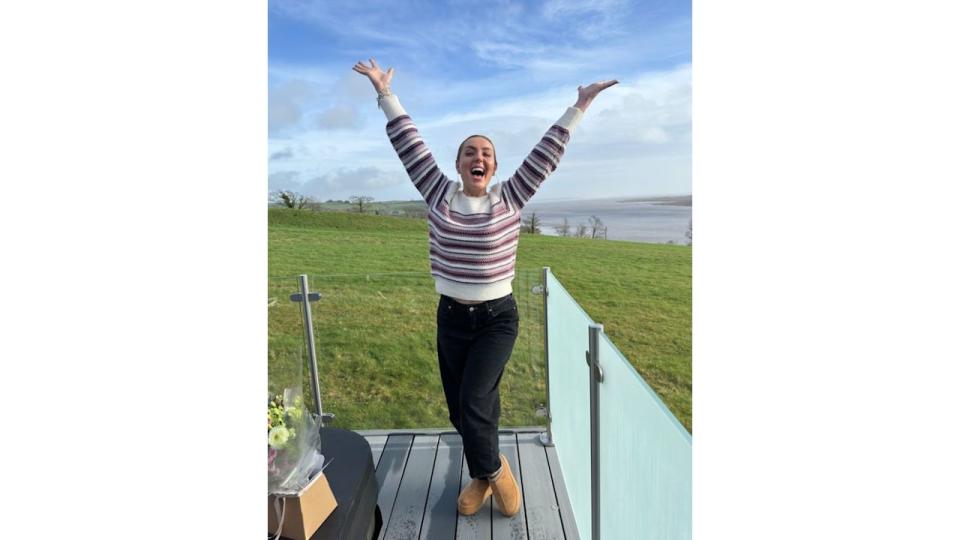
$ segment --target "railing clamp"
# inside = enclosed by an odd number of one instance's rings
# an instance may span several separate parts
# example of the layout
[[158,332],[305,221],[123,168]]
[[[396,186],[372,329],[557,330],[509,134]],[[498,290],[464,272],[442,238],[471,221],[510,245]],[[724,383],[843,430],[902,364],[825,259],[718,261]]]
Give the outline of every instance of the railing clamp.
[[[596,374],[598,382],[603,382],[603,371],[599,363],[596,367]],[[585,352],[587,366],[590,367],[591,363],[590,358],[590,351]]]
[[[319,301],[322,296],[320,293],[314,292],[312,293],[308,293],[307,297],[308,301]],[[295,302],[302,302],[302,298],[303,298],[301,293],[295,293],[290,295],[290,301]]]

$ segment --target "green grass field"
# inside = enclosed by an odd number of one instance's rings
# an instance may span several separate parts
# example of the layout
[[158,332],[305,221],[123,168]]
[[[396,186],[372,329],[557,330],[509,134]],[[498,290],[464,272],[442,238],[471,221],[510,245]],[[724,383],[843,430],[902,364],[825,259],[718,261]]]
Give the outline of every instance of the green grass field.
[[[355,214],[271,208],[269,212],[269,375],[273,391],[300,379],[307,381],[301,310],[287,298],[296,290],[296,275],[309,274],[312,288],[324,296],[313,308],[324,411],[335,412],[338,426],[353,429],[449,427],[436,361],[435,332],[436,295],[429,269],[425,220]],[[542,297],[529,292],[540,281],[541,267],[548,266],[569,292],[606,333],[691,433],[691,247],[682,246],[525,235],[521,237],[514,290],[521,312],[521,333],[501,384],[502,426],[543,425],[543,419],[534,415],[537,405],[546,402],[542,350]]]

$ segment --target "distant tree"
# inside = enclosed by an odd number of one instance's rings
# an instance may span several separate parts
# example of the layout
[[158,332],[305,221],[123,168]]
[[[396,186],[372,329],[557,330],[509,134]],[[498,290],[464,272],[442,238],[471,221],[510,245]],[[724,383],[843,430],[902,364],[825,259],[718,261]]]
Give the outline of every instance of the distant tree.
[[529,217],[523,220],[523,226],[522,230],[529,233],[534,234],[541,234],[540,224],[541,226],[541,221],[535,212],[531,213]]
[[578,238],[582,238],[587,236],[587,225],[583,223],[579,223],[581,224],[578,224],[577,229],[574,235],[574,236]]
[[313,198],[290,190],[279,190],[270,194],[270,202],[282,205],[288,208],[302,209],[306,204],[313,202]]
[[355,195],[350,197],[350,203],[359,205],[359,212],[363,214],[364,210],[363,207],[365,203],[370,203],[375,199],[370,196],[359,195]]
[[602,220],[598,217],[593,215],[589,218],[590,236],[593,240],[599,237],[603,231],[604,226]]
[[567,237],[571,235],[570,226],[567,218],[565,216],[561,225],[554,227],[558,235],[562,237]]

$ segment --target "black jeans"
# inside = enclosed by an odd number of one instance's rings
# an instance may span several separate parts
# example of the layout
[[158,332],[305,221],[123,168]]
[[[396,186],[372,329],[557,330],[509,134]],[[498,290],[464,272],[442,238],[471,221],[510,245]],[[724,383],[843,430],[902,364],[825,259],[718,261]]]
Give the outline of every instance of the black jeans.
[[498,428],[500,413],[499,384],[506,364],[509,359],[518,334],[519,315],[513,294],[504,297],[473,305],[463,305],[446,296],[440,298],[437,316],[437,345],[440,372],[450,420],[463,439],[465,455],[471,478],[482,478],[493,474],[500,468]]

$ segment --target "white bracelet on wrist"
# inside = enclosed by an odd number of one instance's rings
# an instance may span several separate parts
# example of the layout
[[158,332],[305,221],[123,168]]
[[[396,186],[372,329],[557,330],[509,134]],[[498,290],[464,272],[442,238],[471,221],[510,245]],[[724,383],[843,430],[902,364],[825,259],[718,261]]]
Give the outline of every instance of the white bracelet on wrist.
[[388,85],[387,87],[377,90],[377,98],[378,108],[382,108],[381,105],[381,100],[387,97],[392,95],[391,89]]

